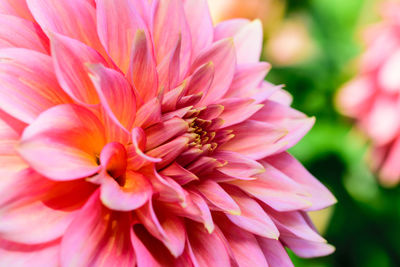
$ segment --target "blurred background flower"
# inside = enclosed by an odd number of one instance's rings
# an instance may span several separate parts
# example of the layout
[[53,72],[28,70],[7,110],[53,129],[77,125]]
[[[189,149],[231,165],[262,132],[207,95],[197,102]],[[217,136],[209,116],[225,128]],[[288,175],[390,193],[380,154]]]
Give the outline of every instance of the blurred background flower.
[[358,73],[358,58],[365,48],[363,38],[364,28],[380,20],[378,6],[381,1],[375,0],[251,0],[210,0],[210,4],[214,8],[213,15],[215,22],[230,16],[236,16],[262,20],[266,37],[263,58],[274,65],[267,79],[277,84],[286,83],[286,89],[293,94],[294,106],[309,115],[316,116],[317,122],[312,130],[291,152],[306,165],[309,170],[333,191],[339,202],[334,209],[311,215],[318,228],[325,232],[325,236],[337,249],[333,255],[324,258],[304,261],[292,255],[296,267],[329,267],[333,266],[372,267],[391,267],[400,266],[400,187],[386,188],[380,185],[365,162],[368,145],[364,134],[354,128],[352,120],[340,115],[335,108],[333,100],[339,88]]

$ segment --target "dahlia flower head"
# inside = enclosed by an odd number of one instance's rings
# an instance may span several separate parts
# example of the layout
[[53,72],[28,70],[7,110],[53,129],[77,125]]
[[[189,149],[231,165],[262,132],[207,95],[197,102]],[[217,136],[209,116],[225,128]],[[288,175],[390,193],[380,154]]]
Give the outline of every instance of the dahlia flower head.
[[298,142],[314,123],[314,119],[290,108],[290,97],[282,88],[263,81],[270,65],[259,61],[262,39],[261,22],[240,19],[227,21],[213,27],[206,0],[1,0],[0,5],[0,175],[0,266],[274,266],[278,267],[293,266],[284,247],[288,247],[301,257],[324,256],[334,250],[316,231],[305,212],[323,208],[336,202],[330,192],[310,174],[286,150]]
[[389,1],[383,4],[381,10],[383,21],[366,29],[365,34],[366,50],[360,60],[360,73],[340,90],[337,98],[339,110],[346,115],[355,118],[357,125],[371,141],[371,147],[368,160],[372,168],[378,175],[383,185],[391,186],[400,183],[400,166],[399,162],[400,152],[400,31],[400,2]]

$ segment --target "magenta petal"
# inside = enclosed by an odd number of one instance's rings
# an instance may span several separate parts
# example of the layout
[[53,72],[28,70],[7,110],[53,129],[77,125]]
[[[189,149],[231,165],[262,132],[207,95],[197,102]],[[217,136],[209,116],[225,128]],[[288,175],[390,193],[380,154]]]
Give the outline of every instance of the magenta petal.
[[[97,190],[92,196],[78,214],[67,230],[62,240],[61,249],[61,266],[109,266],[115,264],[119,266],[131,266],[135,265],[135,257],[130,238],[130,232],[129,215],[126,213],[113,212],[104,207],[99,200],[99,193]],[[116,222],[119,227],[114,227]]]
[[59,105],[44,112],[31,124],[25,129],[18,147],[18,151],[22,156],[30,165],[34,169],[45,176],[55,180],[67,180],[81,178],[89,176],[95,173],[99,170],[96,160],[96,155],[100,154],[101,149],[105,142],[104,137],[104,127],[95,115],[85,108],[75,105]]

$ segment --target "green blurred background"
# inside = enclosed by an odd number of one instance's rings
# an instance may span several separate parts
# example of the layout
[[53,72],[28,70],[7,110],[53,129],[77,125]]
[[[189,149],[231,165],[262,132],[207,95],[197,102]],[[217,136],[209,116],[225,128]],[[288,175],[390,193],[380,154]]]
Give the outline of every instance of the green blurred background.
[[[314,175],[330,188],[338,200],[338,204],[331,210],[330,219],[323,233],[327,240],[336,247],[336,251],[332,256],[316,259],[300,259],[291,254],[296,266],[318,267],[329,266],[385,267],[400,266],[400,188],[389,189],[381,187],[370,172],[364,161],[367,145],[362,136],[352,127],[351,120],[343,117],[335,111],[334,98],[338,88],[356,73],[356,58],[362,52],[361,29],[378,18],[377,14],[376,1],[366,0],[291,0],[286,3],[285,19],[300,15],[306,23],[314,48],[314,53],[302,62],[293,65],[277,67],[275,65],[266,79],[277,84],[286,84],[286,88],[293,96],[293,106],[311,116],[316,116],[317,120],[316,124],[310,133],[295,147],[291,151],[307,168]],[[317,224],[324,220],[324,215],[316,215]],[[264,56],[268,60],[268,55]]]

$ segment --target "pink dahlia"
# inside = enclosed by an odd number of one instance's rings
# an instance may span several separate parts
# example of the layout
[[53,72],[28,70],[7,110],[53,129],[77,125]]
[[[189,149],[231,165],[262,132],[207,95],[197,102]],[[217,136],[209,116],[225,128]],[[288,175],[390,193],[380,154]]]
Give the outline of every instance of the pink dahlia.
[[342,88],[338,96],[338,105],[341,112],[351,117],[355,118],[359,127],[371,140],[372,146],[369,160],[374,170],[378,173],[382,183],[386,185],[394,185],[400,182],[400,166],[399,162],[400,152],[400,122],[399,118],[400,112],[400,2],[388,1],[382,7],[383,21],[367,29],[365,37],[367,48],[360,61],[360,71],[359,75]]
[[258,21],[231,20],[212,27],[206,0],[67,0],[1,0],[0,5],[0,109],[0,266],[286,266],[293,266],[284,249],[284,245],[303,257],[323,256],[334,250],[315,230],[306,212],[327,207],[335,202],[334,197],[287,152],[313,125],[314,120],[289,107],[290,97],[279,87],[263,81],[270,65],[259,61],[263,29]]

